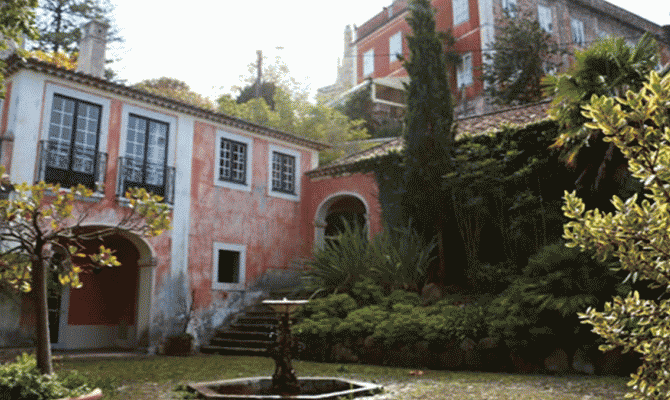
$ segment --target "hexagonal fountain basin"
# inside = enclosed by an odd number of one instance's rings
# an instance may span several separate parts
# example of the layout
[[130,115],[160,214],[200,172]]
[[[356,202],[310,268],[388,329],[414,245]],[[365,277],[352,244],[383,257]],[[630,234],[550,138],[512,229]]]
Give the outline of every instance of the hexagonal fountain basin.
[[339,378],[327,377],[307,377],[297,378],[300,386],[300,392],[295,394],[271,394],[272,377],[255,377],[196,383],[188,385],[191,390],[198,393],[200,398],[207,399],[286,399],[305,400],[312,399],[316,400],[335,399],[345,396],[357,397],[370,395],[381,392],[383,388],[379,385]]

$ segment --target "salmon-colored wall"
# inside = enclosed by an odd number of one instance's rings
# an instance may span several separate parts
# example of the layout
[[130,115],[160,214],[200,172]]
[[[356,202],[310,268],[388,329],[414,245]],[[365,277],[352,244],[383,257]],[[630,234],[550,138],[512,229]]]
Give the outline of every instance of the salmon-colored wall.
[[[212,289],[213,251],[214,242],[242,245],[246,246],[245,279],[247,287],[251,285],[269,268],[286,269],[298,258],[303,255],[304,239],[301,235],[302,202],[268,196],[268,145],[273,142],[263,138],[253,137],[252,172],[252,191],[242,191],[214,185],[215,155],[217,128],[210,124],[196,121],[194,131],[191,194],[191,229],[189,239],[189,269],[192,288],[195,292],[195,303],[197,307],[206,307],[213,303],[213,297],[226,298],[228,294],[224,291]],[[277,144],[301,152],[301,164],[298,177],[311,168],[311,153],[285,144]],[[243,132],[228,130],[232,133],[251,137]]]
[[375,235],[382,230],[381,208],[378,198],[379,193],[377,183],[373,173],[362,174],[361,173],[343,176],[312,179],[308,177],[304,178],[305,197],[304,195],[305,218],[302,225],[304,229],[303,234],[305,240],[305,253],[309,255],[314,247],[315,221],[319,207],[327,200],[335,195],[354,193],[365,201],[367,208],[367,216],[371,234]]

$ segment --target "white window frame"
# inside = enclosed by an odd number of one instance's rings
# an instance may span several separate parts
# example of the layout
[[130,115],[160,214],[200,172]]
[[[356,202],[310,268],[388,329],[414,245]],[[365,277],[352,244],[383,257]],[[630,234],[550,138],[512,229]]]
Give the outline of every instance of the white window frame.
[[469,6],[469,0],[452,0],[453,20],[453,25],[454,27],[463,23],[469,21],[470,17]]
[[[250,192],[252,191],[253,177],[252,159],[253,157],[253,138],[244,136],[221,130],[217,130],[215,146],[214,147],[214,169],[213,173],[214,185],[225,188]],[[247,154],[245,167],[246,181],[244,184],[219,179],[220,147],[222,138],[240,142],[247,146]]]
[[363,76],[366,77],[370,75],[374,74],[374,67],[375,61],[374,48],[372,48],[364,53],[363,56]]
[[[274,197],[295,201],[300,201],[302,170],[301,165],[301,153],[296,150],[272,144],[268,145],[268,195]],[[294,181],[295,189],[295,194],[291,194],[275,191],[272,190],[273,156],[274,151],[294,157],[295,161]]]
[[402,32],[400,31],[393,35],[389,39],[389,64],[399,60],[399,55],[403,55]]
[[[218,242],[213,242],[212,275],[212,290],[237,291],[245,290],[246,264],[246,245]],[[235,283],[219,282],[219,270],[218,266],[219,262],[219,250],[239,252],[239,270],[238,272],[239,282]]]
[[517,2],[517,0],[502,0],[502,10],[507,11],[510,17],[516,17],[518,9]]
[[457,88],[461,88],[469,86],[474,83],[473,72],[472,53],[466,53],[462,55],[461,63],[457,69]]
[[551,7],[546,6],[539,4],[537,5],[538,11],[538,21],[542,29],[544,29],[548,33],[553,33],[553,15]]
[[584,22],[578,19],[572,18],[571,23],[572,43],[580,46],[584,46],[585,42],[584,27]]

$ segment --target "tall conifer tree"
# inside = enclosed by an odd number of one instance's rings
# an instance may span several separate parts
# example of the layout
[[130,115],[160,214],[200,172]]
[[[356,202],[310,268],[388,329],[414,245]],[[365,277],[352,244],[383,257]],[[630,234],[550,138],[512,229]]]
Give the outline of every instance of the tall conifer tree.
[[453,109],[452,98],[447,75],[444,34],[435,31],[434,10],[429,0],[412,0],[409,5],[410,15],[407,20],[414,34],[407,37],[410,54],[404,65],[410,77],[410,82],[407,86],[407,110],[404,136],[405,142],[405,173],[402,197],[402,207],[407,216],[417,222],[426,236],[436,235],[438,240],[439,256],[439,268],[430,279],[441,285],[445,283],[446,271],[443,237],[442,233],[445,225],[445,195],[441,188],[442,178],[451,168],[451,151],[453,144]]

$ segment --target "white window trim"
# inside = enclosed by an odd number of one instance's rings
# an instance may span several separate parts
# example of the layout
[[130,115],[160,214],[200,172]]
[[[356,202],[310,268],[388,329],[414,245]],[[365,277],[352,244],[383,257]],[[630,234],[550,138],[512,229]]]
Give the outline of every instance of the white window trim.
[[[237,291],[241,291],[245,290],[246,264],[246,246],[244,245],[218,242],[213,242],[212,275],[212,290]],[[218,273],[218,258],[220,250],[231,251],[235,251],[240,253],[239,260],[239,283],[230,283],[218,282],[219,278]]]
[[[253,171],[252,167],[253,149],[253,138],[248,137],[221,130],[217,130],[215,146],[214,147],[214,169],[213,173],[214,185],[231,189],[251,192],[253,183]],[[243,143],[247,145],[246,174],[246,183],[244,184],[220,180],[218,170],[219,166],[221,138],[224,138]]]
[[374,74],[374,66],[375,62],[374,53],[374,48],[367,50],[363,55],[363,76],[366,77],[370,75]]
[[[473,66],[472,53],[464,53],[461,61],[461,65],[457,69],[457,88],[461,88],[470,86],[474,83],[473,70]],[[464,62],[468,58],[469,63]]]
[[[288,200],[299,201],[300,199],[302,170],[301,165],[301,153],[295,150],[271,144],[268,147],[268,195],[274,197],[280,198]],[[293,195],[287,193],[277,192],[272,190],[272,184],[273,160],[272,156],[273,152],[277,152],[289,155],[295,157],[295,175],[294,179],[295,185],[295,194]]]
[[[453,23],[454,27],[461,24],[466,22],[470,20],[469,0],[452,0]],[[457,12],[457,4],[462,8],[458,10],[458,15]]]
[[[403,54],[402,32],[400,31],[393,35],[389,39],[389,64],[394,62],[399,61],[398,54]],[[393,44],[399,45],[398,48],[392,48]]]
[[[580,20],[572,17],[571,22],[572,43],[580,46],[584,46],[586,41],[584,29],[585,29],[583,21]],[[581,43],[576,41],[575,40],[575,26],[580,27],[576,30],[580,32],[581,39]]]
[[[84,101],[101,106],[100,124],[100,128],[98,144],[98,151],[107,153],[107,145],[108,137],[111,102],[109,99],[97,96],[84,92],[70,88],[48,83],[46,88],[41,131],[41,140],[48,140],[49,134],[49,128],[53,103],[54,95],[58,94],[78,100]],[[108,165],[112,160],[108,159]]]
[[[541,28],[545,30],[548,33],[553,33],[553,12],[551,8],[551,7],[546,6],[539,4],[537,5],[538,9],[538,21],[540,24]],[[548,22],[548,26],[543,26],[543,20],[542,15],[544,14],[548,14],[549,21]]]

